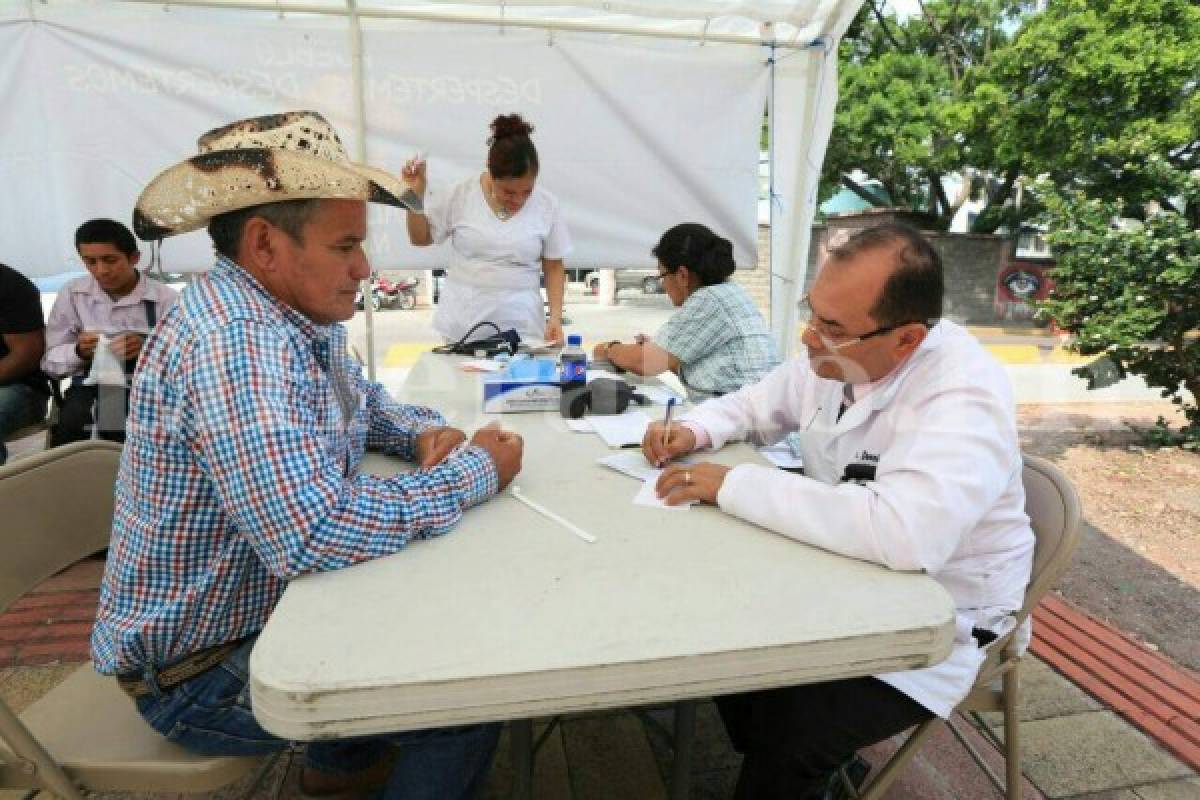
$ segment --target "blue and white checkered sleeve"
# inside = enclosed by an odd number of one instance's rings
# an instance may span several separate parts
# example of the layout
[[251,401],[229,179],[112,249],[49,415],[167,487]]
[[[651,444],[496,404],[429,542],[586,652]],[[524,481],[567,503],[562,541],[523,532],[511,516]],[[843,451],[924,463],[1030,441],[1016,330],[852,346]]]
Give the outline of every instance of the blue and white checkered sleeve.
[[368,476],[346,477],[340,455],[327,447],[308,385],[306,354],[283,334],[265,325],[245,321],[223,327],[183,356],[184,390],[189,408],[185,433],[224,510],[273,575],[286,579],[305,573],[332,570],[398,551],[409,539],[444,533],[458,521],[464,509],[494,489],[479,452],[436,468],[385,479]]
[[386,389],[380,383],[363,380],[361,385],[365,394],[369,420],[369,426],[366,444],[367,449],[395,455],[410,461],[415,459],[415,442],[418,435],[429,428],[446,425],[446,420],[438,411],[427,407],[399,403],[389,395]]

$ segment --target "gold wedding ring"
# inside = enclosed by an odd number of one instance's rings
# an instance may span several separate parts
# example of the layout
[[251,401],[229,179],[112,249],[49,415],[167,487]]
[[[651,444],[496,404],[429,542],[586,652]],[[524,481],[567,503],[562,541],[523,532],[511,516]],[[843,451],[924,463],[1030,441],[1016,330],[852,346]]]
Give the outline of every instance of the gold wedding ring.
[[688,486],[692,485],[692,475],[690,471],[684,471],[684,485]]

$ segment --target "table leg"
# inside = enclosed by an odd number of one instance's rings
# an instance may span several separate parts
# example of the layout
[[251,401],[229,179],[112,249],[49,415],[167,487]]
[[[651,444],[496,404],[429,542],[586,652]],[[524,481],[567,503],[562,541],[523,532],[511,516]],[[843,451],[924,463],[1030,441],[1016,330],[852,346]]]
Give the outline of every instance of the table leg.
[[510,721],[510,750],[513,775],[513,785],[512,796],[513,800],[530,800],[532,793],[533,756],[532,752],[533,736],[533,721],[529,719]]
[[674,733],[674,752],[670,790],[670,800],[686,800],[689,795],[693,748],[694,744],[697,700],[684,700],[676,703],[675,708]]

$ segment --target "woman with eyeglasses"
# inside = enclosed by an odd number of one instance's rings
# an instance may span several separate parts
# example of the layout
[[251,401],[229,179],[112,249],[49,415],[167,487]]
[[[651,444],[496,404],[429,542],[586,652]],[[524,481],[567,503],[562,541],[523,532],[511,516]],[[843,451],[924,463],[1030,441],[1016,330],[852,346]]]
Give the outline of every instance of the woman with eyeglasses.
[[735,269],[732,244],[699,223],[684,223],[668,229],[652,252],[659,261],[659,276],[664,290],[677,310],[653,338],[640,337],[632,343],[613,341],[595,346],[593,356],[599,360],[607,360],[616,367],[645,377],[668,371],[674,372],[694,396],[719,396],[755,382],[780,363],[767,323],[745,290],[729,280]]
[[[480,322],[492,322],[502,330],[515,329],[523,340],[562,341],[562,314],[566,275],[563,259],[571,251],[571,239],[557,198],[536,184],[539,170],[538,154],[530,137],[533,129],[519,114],[497,116],[491,123],[492,136],[488,140],[487,167],[481,174],[466,179],[422,212],[406,211],[407,230],[411,244],[423,247],[449,240],[451,256],[433,322],[435,330],[447,341],[459,341]],[[422,198],[427,186],[426,161],[412,158],[404,166],[402,176]],[[548,319],[540,288],[543,276],[549,303]],[[482,327],[472,338],[480,338],[496,332]]]

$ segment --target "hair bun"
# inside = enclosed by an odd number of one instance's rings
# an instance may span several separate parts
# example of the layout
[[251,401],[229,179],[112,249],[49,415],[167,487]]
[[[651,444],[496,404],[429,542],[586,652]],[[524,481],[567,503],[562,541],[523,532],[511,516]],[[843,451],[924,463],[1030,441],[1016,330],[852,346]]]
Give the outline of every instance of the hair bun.
[[722,282],[734,273],[735,266],[732,242],[714,234],[707,244],[704,251],[699,257],[697,266],[699,271],[707,276],[713,283]]
[[712,239],[708,242],[706,253],[709,258],[726,259],[732,262],[733,256],[733,249],[732,244],[729,240],[719,236],[714,235]]
[[523,119],[520,114],[515,113],[508,115],[499,115],[490,124],[493,134],[490,141],[496,141],[510,137],[523,135],[527,136],[533,132],[534,128]]

